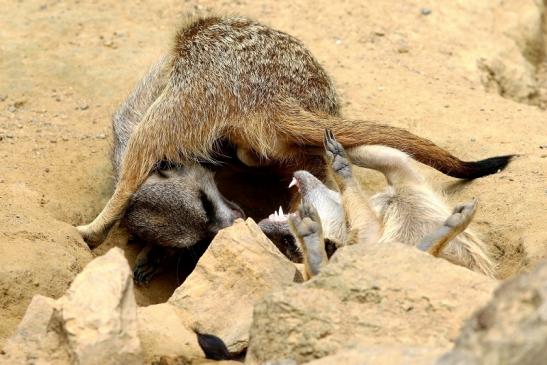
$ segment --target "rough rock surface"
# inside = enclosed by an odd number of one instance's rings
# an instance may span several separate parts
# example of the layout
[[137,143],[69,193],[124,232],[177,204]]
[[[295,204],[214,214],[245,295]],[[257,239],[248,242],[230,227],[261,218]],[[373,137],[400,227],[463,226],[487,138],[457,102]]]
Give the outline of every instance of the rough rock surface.
[[223,339],[230,350],[236,352],[243,350],[247,345],[249,329],[251,324],[254,304],[268,293],[283,288],[301,276],[296,268],[267,238],[251,218],[245,221],[239,220],[232,226],[219,232],[205,253],[200,259],[194,271],[169,299],[169,303],[180,309],[182,317],[189,327],[195,328],[203,333],[213,334]]
[[447,348],[465,319],[479,306],[488,300],[496,283],[483,276],[423,253],[414,248],[395,243],[375,246],[356,245],[339,250],[325,269],[318,276],[302,285],[296,285],[268,296],[255,307],[249,347],[246,360],[248,364],[258,364],[265,361],[286,358],[293,358],[299,363],[328,356],[348,347],[376,345],[399,345]]
[[494,365],[498,364],[515,365],[536,365],[545,364],[547,353],[547,262],[542,262],[529,273],[520,275],[502,284],[495,292],[491,301],[468,320],[458,338],[454,349],[439,361],[437,365]]
[[121,249],[114,248],[105,255],[94,260],[77,276],[64,297],[56,301],[40,296],[35,297],[16,333],[7,343],[2,361],[14,364],[48,364],[111,365],[142,364],[141,349],[137,331],[137,310],[134,296],[131,272]]
[[203,358],[204,354],[198,344],[196,334],[190,329],[183,324],[179,316],[177,308],[170,304],[165,303],[161,304],[138,308],[139,339],[140,338],[143,351],[145,364],[149,364],[153,361],[157,361],[161,357],[174,357],[183,356],[186,358]]
[[361,347],[349,350],[344,350],[332,355],[319,359],[308,362],[304,365],[398,365],[432,365],[442,352],[436,348],[405,347],[369,346],[371,347]]

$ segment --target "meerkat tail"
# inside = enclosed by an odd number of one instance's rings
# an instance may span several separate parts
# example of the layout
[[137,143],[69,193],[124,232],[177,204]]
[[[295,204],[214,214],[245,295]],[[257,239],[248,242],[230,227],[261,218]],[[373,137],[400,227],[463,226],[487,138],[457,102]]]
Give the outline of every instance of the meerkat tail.
[[209,334],[203,334],[198,332],[194,330],[197,337],[198,343],[200,347],[204,353],[206,358],[208,359],[220,361],[221,360],[230,360],[234,358],[234,354],[231,354],[223,340],[216,336]]
[[344,147],[349,148],[364,145],[382,145],[394,148],[405,152],[418,161],[430,166],[447,175],[463,179],[474,179],[492,174],[504,169],[515,155],[498,156],[478,161],[462,161],[447,151],[427,139],[420,137],[400,128],[375,123],[370,121],[348,120],[328,115],[320,115],[309,112],[289,103],[284,105],[284,114],[279,121],[282,132],[289,137],[296,138],[299,144],[317,146],[322,144],[325,129],[329,128]]

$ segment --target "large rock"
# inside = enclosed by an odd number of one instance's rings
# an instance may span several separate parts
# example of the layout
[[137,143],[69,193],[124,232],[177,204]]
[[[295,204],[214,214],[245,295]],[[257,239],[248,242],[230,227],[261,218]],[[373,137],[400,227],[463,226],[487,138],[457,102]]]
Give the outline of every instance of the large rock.
[[521,275],[502,284],[496,291],[490,303],[476,313],[471,319],[467,321],[457,341],[454,349],[439,361],[437,365],[495,365],[499,364],[512,365],[535,365],[545,364],[547,360],[547,262],[544,261],[529,273]]
[[79,274],[71,285],[65,296],[56,301],[39,296],[35,297],[16,333],[8,342],[5,348],[5,354],[2,360],[14,364],[63,364],[72,363],[82,365],[107,365],[138,364],[142,363],[140,343],[137,332],[136,305],[134,297],[131,271],[120,249],[114,248],[105,255],[94,260]]
[[254,304],[270,292],[278,290],[293,282],[300,275],[295,266],[286,258],[279,251],[263,233],[251,218],[245,221],[239,220],[232,226],[219,232],[205,253],[199,261],[194,271],[174,293],[168,302],[179,308],[186,324],[204,333],[214,334],[224,340],[230,350],[237,352],[247,347],[249,330],[251,323]]
[[346,348],[368,346],[375,344],[388,345],[425,346],[437,348],[447,348],[465,318],[488,300],[496,283],[483,276],[423,253],[411,247],[396,243],[383,245],[357,245],[340,249],[322,273],[303,285],[296,285],[279,292],[272,293],[255,307],[249,347],[246,360],[251,365],[270,360],[292,358],[300,363],[328,356]]

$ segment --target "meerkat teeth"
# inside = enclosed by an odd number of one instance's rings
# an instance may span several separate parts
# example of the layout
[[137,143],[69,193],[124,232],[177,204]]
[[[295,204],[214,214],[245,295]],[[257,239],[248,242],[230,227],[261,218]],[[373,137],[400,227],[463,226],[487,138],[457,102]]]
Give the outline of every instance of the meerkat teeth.
[[284,216],[283,210],[281,206],[279,208],[279,216],[282,216],[280,217]]
[[297,181],[296,178],[293,177],[293,178],[289,185],[289,188],[291,188],[296,185],[297,185]]

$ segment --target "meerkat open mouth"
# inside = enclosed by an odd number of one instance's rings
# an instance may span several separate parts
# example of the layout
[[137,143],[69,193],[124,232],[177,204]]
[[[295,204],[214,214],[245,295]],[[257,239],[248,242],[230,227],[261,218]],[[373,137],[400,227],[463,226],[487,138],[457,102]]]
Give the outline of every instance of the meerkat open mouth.
[[278,211],[276,211],[268,216],[268,219],[273,222],[285,222],[288,220],[289,214],[284,214],[282,207],[280,206]]

